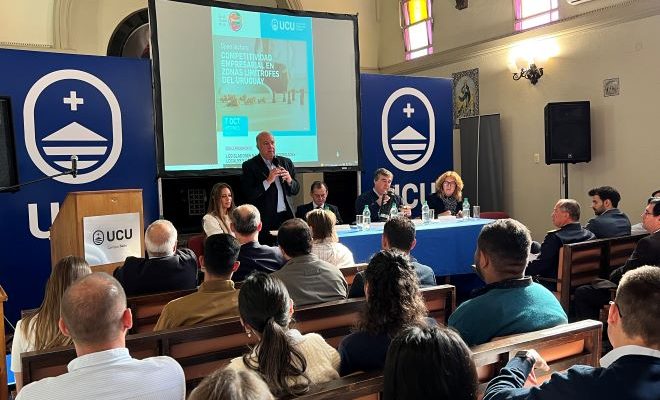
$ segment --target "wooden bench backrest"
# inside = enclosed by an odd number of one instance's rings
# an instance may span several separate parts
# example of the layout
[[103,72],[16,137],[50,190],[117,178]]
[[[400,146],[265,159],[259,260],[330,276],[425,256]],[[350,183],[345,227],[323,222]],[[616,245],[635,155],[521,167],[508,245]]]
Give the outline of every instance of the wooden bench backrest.
[[607,255],[608,240],[594,240],[585,242],[564,245],[560,250],[558,271],[557,288],[557,292],[559,300],[567,314],[569,311],[570,299],[574,288],[591,282],[595,279],[599,278],[602,272],[604,261]]
[[368,264],[366,263],[359,263],[351,266],[339,268],[347,282],[348,286],[352,285],[354,279],[356,274],[361,271],[365,269]]
[[[233,358],[241,356],[248,350],[248,345],[255,343],[257,337],[248,338],[237,317],[213,323],[172,329],[155,332],[148,332],[127,336],[126,345],[133,357],[142,358],[159,355],[167,355],[176,359],[183,367],[189,388],[193,387],[205,376],[216,369],[224,366]],[[325,337],[331,345],[337,346],[340,341],[356,323],[359,313],[365,302],[364,298],[342,300],[303,307],[295,311],[294,316],[297,321],[294,326],[303,333],[316,332]],[[66,372],[66,364],[76,357],[73,347],[63,347],[43,352],[25,353],[22,358],[24,384],[46,377],[59,375]],[[430,314],[444,324],[455,307],[455,288],[449,284],[422,289]]]
[[625,264],[625,263],[634,250],[639,240],[647,236],[649,234],[641,234],[637,235],[609,239],[610,243],[608,256],[609,260],[606,266],[608,272]]
[[133,328],[128,332],[132,334],[152,331],[159,317],[164,306],[172,300],[194,293],[198,289],[188,289],[184,290],[131,297],[127,298],[127,306],[131,309],[133,317]]
[[[548,379],[551,372],[565,370],[575,364],[598,366],[601,349],[602,324],[596,321],[587,320],[534,332],[516,335],[490,342],[473,348],[473,357],[480,376],[479,394],[483,394],[489,380],[514,356],[517,351],[525,349],[536,349],[547,361],[552,371],[537,375],[540,380]],[[384,380],[381,371],[362,373],[353,375],[322,384],[312,386],[309,392],[296,398],[317,400],[326,399],[378,399],[383,389]]]

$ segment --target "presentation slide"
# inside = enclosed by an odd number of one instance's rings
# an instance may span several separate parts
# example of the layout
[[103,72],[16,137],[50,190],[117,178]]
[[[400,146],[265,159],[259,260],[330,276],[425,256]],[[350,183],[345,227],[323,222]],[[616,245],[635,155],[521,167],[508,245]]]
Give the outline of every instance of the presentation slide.
[[200,173],[240,168],[243,162],[257,154],[256,135],[262,131],[270,131],[275,137],[277,154],[291,158],[297,167],[307,167],[311,169],[354,168],[358,166],[358,150],[359,126],[356,21],[354,16],[323,14],[284,15],[257,9],[236,9],[237,5],[215,2],[204,5],[168,0],[152,0],[149,5],[155,10],[151,13],[154,60],[158,96],[156,100],[159,134],[162,139],[161,165],[164,171],[184,171]]

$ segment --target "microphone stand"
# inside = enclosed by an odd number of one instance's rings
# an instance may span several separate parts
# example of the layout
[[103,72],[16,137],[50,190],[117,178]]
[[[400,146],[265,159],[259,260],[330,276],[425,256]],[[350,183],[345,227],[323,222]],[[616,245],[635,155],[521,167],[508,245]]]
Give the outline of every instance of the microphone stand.
[[15,191],[22,187],[43,181],[55,178],[60,176],[67,175],[74,175],[74,169],[69,169],[69,170],[53,175],[40,178],[30,181],[21,183],[11,186],[4,187],[0,187],[0,193],[3,192]]

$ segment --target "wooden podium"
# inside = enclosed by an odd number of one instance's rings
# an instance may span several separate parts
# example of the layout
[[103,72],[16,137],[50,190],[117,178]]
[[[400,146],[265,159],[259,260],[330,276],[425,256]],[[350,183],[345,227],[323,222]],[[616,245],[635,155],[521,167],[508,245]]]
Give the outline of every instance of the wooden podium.
[[[140,238],[140,256],[144,255],[144,224],[142,194],[142,189],[127,189],[123,190],[85,191],[68,193],[50,229],[51,255],[51,263],[53,267],[62,257],[72,255],[85,258],[83,217],[87,217],[131,213],[139,213],[140,229],[138,233]],[[116,267],[123,265],[123,261],[93,266],[92,271],[103,271],[111,274]]]

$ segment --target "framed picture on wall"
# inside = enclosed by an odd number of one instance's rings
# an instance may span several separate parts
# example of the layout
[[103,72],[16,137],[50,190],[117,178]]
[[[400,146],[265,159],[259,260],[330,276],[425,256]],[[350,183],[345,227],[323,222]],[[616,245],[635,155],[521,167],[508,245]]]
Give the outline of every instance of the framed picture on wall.
[[453,82],[453,106],[454,128],[459,129],[459,119],[465,117],[475,116],[479,115],[479,68],[463,71],[452,74]]

